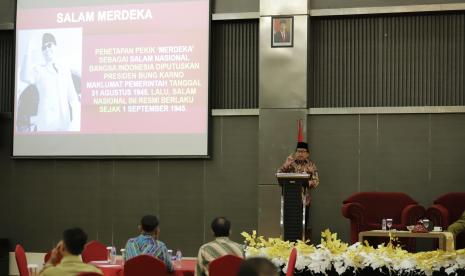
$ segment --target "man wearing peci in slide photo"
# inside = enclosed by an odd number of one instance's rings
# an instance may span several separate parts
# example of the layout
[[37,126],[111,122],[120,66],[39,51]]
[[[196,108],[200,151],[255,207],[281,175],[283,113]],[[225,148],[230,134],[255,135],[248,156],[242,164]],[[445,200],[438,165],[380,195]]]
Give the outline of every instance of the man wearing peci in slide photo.
[[43,64],[32,64],[32,52],[30,43],[21,68],[21,80],[36,87],[38,94],[37,115],[30,118],[31,129],[29,131],[80,131],[80,117],[81,105],[75,89],[72,77],[71,70],[59,60],[57,53],[58,48],[56,39],[54,35],[50,33],[43,33],[41,49],[43,60]]

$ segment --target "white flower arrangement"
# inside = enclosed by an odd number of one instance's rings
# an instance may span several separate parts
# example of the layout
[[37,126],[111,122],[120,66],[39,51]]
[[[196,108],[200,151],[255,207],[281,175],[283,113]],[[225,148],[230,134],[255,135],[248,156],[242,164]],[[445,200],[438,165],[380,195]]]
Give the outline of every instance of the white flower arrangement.
[[257,235],[255,230],[251,235],[245,232],[241,234],[245,237],[246,251],[246,258],[255,257],[265,257],[271,260],[277,267],[281,267],[283,272],[287,272],[287,265],[290,252],[294,246],[298,251],[295,268],[296,272],[309,271],[313,274],[321,273],[325,274],[333,269],[340,275],[349,270],[361,270],[369,268],[380,272],[387,269],[390,273],[403,274],[422,274],[430,276],[436,271],[443,269],[446,274],[453,275],[459,270],[465,269],[465,250],[447,251],[438,250],[418,253],[410,253],[392,243],[393,239],[386,245],[382,244],[375,248],[367,244],[356,243],[350,246],[346,243],[340,241],[335,233],[325,230],[322,234],[321,243],[316,246],[310,245],[302,241],[297,241],[296,243],[284,241],[279,238],[265,238]]

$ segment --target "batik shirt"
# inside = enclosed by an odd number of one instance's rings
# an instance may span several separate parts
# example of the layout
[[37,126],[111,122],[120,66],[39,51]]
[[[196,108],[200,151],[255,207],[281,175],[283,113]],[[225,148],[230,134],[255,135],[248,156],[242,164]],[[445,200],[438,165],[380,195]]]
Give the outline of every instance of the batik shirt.
[[137,237],[128,240],[125,249],[125,261],[135,257],[139,255],[149,255],[157,258],[161,260],[166,264],[168,271],[173,271],[173,266],[171,261],[171,257],[168,253],[166,245],[162,242],[155,239],[150,235],[141,234]]
[[318,170],[314,162],[308,159],[304,159],[306,160],[295,160],[291,163],[289,167],[285,167],[284,164],[278,171],[278,172],[285,173],[306,173],[310,175],[311,177],[310,181],[312,181],[314,187],[318,186],[319,182],[319,179]]
[[[319,177],[318,170],[314,162],[308,159],[303,160],[295,160],[287,167],[283,165],[277,172],[284,173],[306,173],[310,175],[309,186],[310,188],[318,186],[319,182]],[[302,200],[304,205],[310,206],[311,200],[311,193],[310,189],[305,189],[302,194]]]
[[227,255],[234,255],[243,258],[244,254],[242,245],[230,240],[228,237],[218,237],[213,241],[205,244],[200,247],[198,254],[195,276],[208,276],[208,266],[210,262],[222,256]]

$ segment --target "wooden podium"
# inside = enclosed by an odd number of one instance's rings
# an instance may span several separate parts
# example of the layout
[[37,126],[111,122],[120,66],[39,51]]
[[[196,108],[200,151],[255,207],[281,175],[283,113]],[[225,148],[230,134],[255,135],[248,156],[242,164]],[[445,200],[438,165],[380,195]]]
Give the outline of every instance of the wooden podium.
[[306,209],[302,201],[302,195],[308,184],[311,175],[298,173],[277,173],[276,175],[278,182],[282,189],[281,198],[280,223],[282,236],[284,240],[295,241],[298,239],[305,240],[306,218]]

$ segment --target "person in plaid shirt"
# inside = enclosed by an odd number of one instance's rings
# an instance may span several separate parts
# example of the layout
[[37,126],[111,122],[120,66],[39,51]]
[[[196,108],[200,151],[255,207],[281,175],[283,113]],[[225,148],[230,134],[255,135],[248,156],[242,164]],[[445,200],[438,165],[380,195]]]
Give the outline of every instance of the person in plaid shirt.
[[216,259],[222,256],[227,255],[234,255],[243,258],[244,254],[243,246],[229,239],[231,223],[224,217],[217,217],[212,221],[211,226],[215,238],[216,239],[212,241],[201,246],[198,253],[197,262],[195,273],[195,276],[209,276],[208,267],[211,262]]

